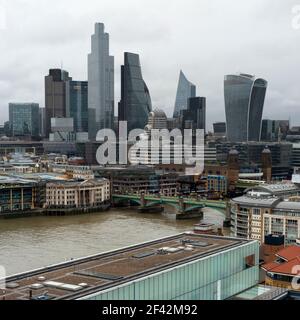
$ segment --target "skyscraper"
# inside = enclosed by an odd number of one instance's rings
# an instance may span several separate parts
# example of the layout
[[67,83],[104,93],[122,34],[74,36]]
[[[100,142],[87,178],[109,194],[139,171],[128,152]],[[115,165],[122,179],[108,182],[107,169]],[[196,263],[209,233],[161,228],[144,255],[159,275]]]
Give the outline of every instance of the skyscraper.
[[180,74],[178,86],[176,100],[175,104],[174,117],[175,118],[179,117],[182,110],[187,110],[188,104],[188,99],[196,97],[196,86],[189,81],[188,81],[186,77],[182,71],[180,71]]
[[89,137],[91,140],[95,140],[98,130],[109,128],[112,129],[114,126],[114,57],[109,55],[109,34],[104,32],[104,23],[95,23],[95,32],[92,36],[91,41],[91,52],[88,56],[88,98],[89,120]]
[[267,81],[247,74],[240,74],[236,75],[229,75],[225,76],[224,86],[225,104],[226,114],[227,136],[228,141],[235,142],[260,141],[262,124],[262,117],[265,98],[267,87]]
[[68,81],[66,84],[66,118],[74,118],[74,128],[75,132],[88,132],[88,82],[84,81]]
[[188,98],[188,106],[187,110],[183,110],[181,111],[182,123],[182,128],[185,129],[202,129],[206,132],[206,98],[204,97],[196,97],[192,98]]
[[9,103],[9,115],[10,131],[13,136],[24,136],[39,137],[39,104],[35,103]]
[[124,57],[124,66],[121,67],[121,100],[119,104],[119,121],[127,121],[129,131],[135,129],[144,129],[148,122],[148,116],[152,109],[152,105],[149,91],[147,86],[143,79],[142,74],[140,62],[139,55],[125,52]]
[[69,76],[69,72],[59,69],[50,69],[49,75],[45,77],[45,99],[46,119],[45,132],[47,138],[51,131],[51,118],[60,118],[66,116],[66,81],[73,80]]

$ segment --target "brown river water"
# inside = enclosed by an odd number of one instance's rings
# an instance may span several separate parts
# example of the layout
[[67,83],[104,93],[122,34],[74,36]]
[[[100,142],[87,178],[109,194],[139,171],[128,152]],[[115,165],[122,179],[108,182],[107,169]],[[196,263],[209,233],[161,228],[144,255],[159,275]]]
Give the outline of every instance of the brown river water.
[[[24,272],[73,259],[96,254],[172,235],[182,232],[192,230],[194,224],[199,222],[199,219],[193,220],[176,221],[172,215],[158,214],[139,214],[135,210],[123,209],[114,209],[104,213],[87,215],[60,217],[37,217],[6,220],[0,220],[0,266],[4,266],[8,275]],[[204,221],[222,225],[224,217],[220,212],[209,209],[205,209]]]

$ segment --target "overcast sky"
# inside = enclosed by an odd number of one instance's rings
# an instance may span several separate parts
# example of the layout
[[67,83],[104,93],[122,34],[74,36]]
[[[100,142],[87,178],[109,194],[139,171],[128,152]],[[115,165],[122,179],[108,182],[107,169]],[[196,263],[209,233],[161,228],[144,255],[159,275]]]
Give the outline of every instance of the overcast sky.
[[209,127],[214,121],[225,121],[223,90],[223,80],[225,74],[240,72],[253,74],[266,79],[269,83],[264,113],[265,118],[282,119],[291,119],[293,125],[300,125],[300,29],[292,28],[293,7],[300,4],[300,0],[254,0],[248,1],[232,0],[84,0],[0,0],[0,123],[8,119],[8,102],[37,102],[44,108],[44,77],[50,68],[62,67],[69,71],[74,80],[87,80],[87,55],[90,50],[90,37],[94,30],[94,22],[103,22],[110,35],[111,54],[115,56],[115,93],[116,107],[120,96],[120,66],[123,61],[123,51],[140,53],[143,75],[150,91],[154,108],[164,108],[168,116],[173,113],[177,85],[180,68],[184,71],[189,80],[197,85],[197,95],[207,97],[207,114]]

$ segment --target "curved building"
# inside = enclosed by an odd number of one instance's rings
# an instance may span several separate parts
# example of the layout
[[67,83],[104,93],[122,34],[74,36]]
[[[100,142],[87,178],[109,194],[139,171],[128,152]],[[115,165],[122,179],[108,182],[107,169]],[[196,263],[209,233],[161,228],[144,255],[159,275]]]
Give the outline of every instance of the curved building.
[[236,75],[229,75],[225,76],[224,86],[225,104],[226,114],[227,136],[229,142],[237,142],[260,141],[262,125],[262,117],[265,98],[267,87],[267,81],[263,79],[256,79],[254,76],[246,74],[240,74]]
[[152,109],[152,105],[149,91],[147,86],[143,79],[142,74],[139,56],[138,54],[130,53],[125,52],[124,57],[124,66],[121,67],[121,100],[119,104],[119,121],[127,121],[128,127],[128,131],[135,129],[144,129],[148,122],[148,116]]
[[195,98],[196,96],[196,86],[189,81],[186,77],[182,71],[180,71],[180,74],[178,86],[176,100],[175,104],[174,117],[175,118],[179,117],[182,110],[187,110],[188,108],[188,102],[189,98]]

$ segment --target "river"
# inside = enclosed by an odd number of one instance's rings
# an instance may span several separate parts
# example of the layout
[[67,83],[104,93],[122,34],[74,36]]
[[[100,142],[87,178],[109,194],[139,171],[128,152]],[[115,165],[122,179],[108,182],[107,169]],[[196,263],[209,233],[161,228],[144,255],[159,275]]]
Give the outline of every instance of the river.
[[[172,216],[160,214],[140,214],[133,210],[115,209],[104,213],[86,215],[59,217],[37,217],[6,220],[0,220],[0,265],[5,267],[7,275],[19,273],[72,259],[100,253],[179,233],[192,230],[195,223],[199,222],[199,220],[176,221]],[[205,209],[204,221],[221,225],[224,219],[223,215],[217,211]]]

